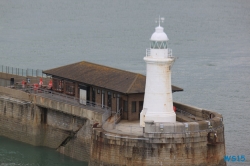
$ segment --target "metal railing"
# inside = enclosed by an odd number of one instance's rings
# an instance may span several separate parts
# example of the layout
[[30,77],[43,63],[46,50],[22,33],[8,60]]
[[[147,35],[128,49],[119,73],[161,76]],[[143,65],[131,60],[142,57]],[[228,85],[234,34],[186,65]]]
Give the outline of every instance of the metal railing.
[[[116,123],[118,118],[120,114],[120,111],[119,111],[113,116],[114,120],[113,122],[107,121],[103,122],[103,124],[106,123],[111,123],[109,124],[114,126],[113,127],[112,133],[114,133],[118,134],[121,132],[123,132],[129,134],[143,134],[143,127],[138,126],[132,125],[128,125],[124,124]],[[214,127],[210,125],[210,121],[208,121],[204,119],[208,124],[207,129],[201,130],[189,130],[188,123],[189,122],[179,122],[183,124],[183,127],[184,125],[183,131],[177,132],[156,132],[158,131],[152,132],[147,132],[147,133],[152,135],[153,134],[190,134],[200,132],[209,132],[214,131],[224,126],[222,122],[221,125]],[[190,113],[177,108],[176,107],[176,112],[177,112],[185,116],[193,117],[195,118],[196,116]],[[111,124],[112,123],[114,124]]]
[[[143,135],[143,127],[127,125],[120,125],[117,124],[113,126],[115,130],[112,130],[110,136],[119,137],[123,137],[120,135],[128,134],[132,134],[131,136],[127,136],[125,137],[129,139],[133,139],[133,134],[136,135]],[[144,134],[149,134],[150,136],[150,138],[157,137],[160,135],[158,134],[169,135],[173,135],[171,136],[183,134],[186,135],[191,135],[197,133],[204,133],[215,132],[219,129],[223,128],[224,127],[223,123],[222,125],[215,127],[209,127],[208,125],[208,128],[203,130],[196,130],[192,131],[187,128],[184,127],[182,131],[178,132],[147,132]],[[140,139],[138,138],[136,137],[136,139]],[[141,138],[144,139],[146,138]]]
[[0,79],[0,86],[8,87],[12,85],[11,84],[10,80]]
[[39,77],[44,77],[45,79],[46,75],[47,74],[43,74],[43,70],[38,69],[34,70],[36,69],[27,69],[29,68],[25,69],[17,68],[8,66],[0,65],[0,72],[10,74],[21,76],[28,77],[26,76]]
[[151,55],[151,50],[152,49],[148,48],[146,50],[146,57],[147,57]]
[[[36,88],[30,87],[23,88],[19,86],[19,88],[17,88],[26,92],[30,93],[47,98],[61,102],[63,102],[72,105],[83,107],[90,107],[96,111],[101,112],[105,112],[105,110],[110,110],[110,107],[109,107],[105,105],[98,104],[98,103],[87,100],[84,101],[86,101],[86,105],[80,103],[80,98],[73,96],[72,96],[65,94],[53,91],[54,90],[49,90],[42,88],[34,89]],[[107,113],[110,114],[112,113]]]
[[168,51],[168,57],[173,58],[172,51],[173,50],[169,48]]
[[[173,56],[172,49],[168,48],[168,56],[166,57],[171,58],[175,58]],[[146,57],[151,56],[151,48],[147,48],[146,51]]]
[[194,121],[196,116],[190,113],[177,108],[176,107],[176,112],[177,112],[185,116],[189,116],[191,118],[195,118],[193,119]]

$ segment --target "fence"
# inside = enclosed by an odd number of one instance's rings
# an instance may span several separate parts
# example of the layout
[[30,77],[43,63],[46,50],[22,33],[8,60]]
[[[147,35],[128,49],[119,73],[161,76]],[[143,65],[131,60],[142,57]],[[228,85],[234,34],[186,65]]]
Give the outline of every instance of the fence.
[[7,87],[11,85],[10,82],[10,80],[0,79],[0,86],[2,86]]
[[[87,100],[86,101],[86,105],[84,104],[80,104],[80,99],[77,97],[68,95],[50,90],[45,89],[43,88],[39,88],[37,89],[33,87],[28,87],[22,88],[22,86],[20,85],[15,85],[15,89],[19,89],[24,91],[30,93],[47,98],[68,104],[76,106],[84,107],[88,107],[91,110],[93,110],[97,112],[106,113],[104,117],[112,115],[111,114],[110,107],[103,105]],[[109,111],[106,111],[107,110]]]
[[17,68],[8,66],[0,65],[0,72],[10,74],[21,76],[28,77],[26,76],[39,77],[46,77],[46,74],[41,73],[43,72],[43,70],[37,69],[36,70],[32,69],[27,69],[29,68],[25,69]]

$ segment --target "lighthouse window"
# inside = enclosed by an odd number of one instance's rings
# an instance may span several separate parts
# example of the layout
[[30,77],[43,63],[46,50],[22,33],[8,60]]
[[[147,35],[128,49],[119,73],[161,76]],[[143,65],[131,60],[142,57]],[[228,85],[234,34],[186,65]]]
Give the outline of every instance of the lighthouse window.
[[151,48],[154,49],[166,49],[167,47],[167,42],[165,41],[156,41],[158,42],[154,41],[151,41]]
[[155,48],[155,43],[157,42],[153,41],[151,43],[151,48]]

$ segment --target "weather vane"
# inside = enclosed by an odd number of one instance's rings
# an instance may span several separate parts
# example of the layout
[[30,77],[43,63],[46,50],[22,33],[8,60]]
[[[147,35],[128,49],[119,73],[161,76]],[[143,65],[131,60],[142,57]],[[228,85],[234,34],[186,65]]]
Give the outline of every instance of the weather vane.
[[164,17],[160,17],[159,15],[159,18],[156,18],[155,22],[160,24],[158,25],[160,26],[161,21],[163,24],[164,20]]

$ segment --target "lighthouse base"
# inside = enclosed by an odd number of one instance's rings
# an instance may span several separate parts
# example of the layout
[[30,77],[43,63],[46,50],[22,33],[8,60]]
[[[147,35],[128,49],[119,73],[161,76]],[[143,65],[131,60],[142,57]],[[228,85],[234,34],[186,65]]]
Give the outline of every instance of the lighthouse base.
[[176,122],[176,116],[175,112],[156,112],[150,113],[152,112],[147,112],[144,110],[142,110],[140,114],[140,125],[141,127],[145,127],[145,121],[152,121],[156,123],[158,122],[159,123],[169,122],[174,123]]

